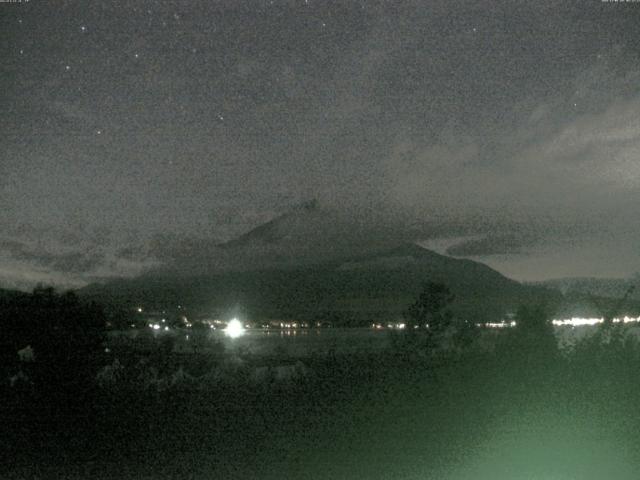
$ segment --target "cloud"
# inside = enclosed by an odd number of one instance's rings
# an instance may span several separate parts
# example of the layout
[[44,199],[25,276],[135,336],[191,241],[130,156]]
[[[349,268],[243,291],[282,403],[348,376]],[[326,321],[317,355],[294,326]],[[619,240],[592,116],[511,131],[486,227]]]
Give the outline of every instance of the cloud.
[[[397,208],[411,211],[415,217],[442,218],[444,223],[463,224],[465,228],[438,231],[437,236],[445,239],[463,234],[471,237],[448,246],[447,253],[480,259],[513,273],[510,263],[522,267],[515,276],[524,279],[527,270],[543,275],[535,263],[546,255],[558,261],[557,252],[563,251],[571,267],[563,270],[566,275],[573,269],[588,272],[590,261],[593,270],[607,271],[611,275],[626,275],[640,268],[640,252],[627,246],[636,243],[640,233],[635,207],[640,199],[640,92],[630,90],[628,84],[640,71],[636,63],[625,71],[614,73],[601,67],[599,63],[580,75],[565,96],[556,95],[515,104],[509,123],[488,132],[480,127],[475,131],[446,126],[436,138],[422,139],[399,132],[393,148],[383,163],[381,190],[386,190]],[[550,272],[560,270],[543,261]],[[609,264],[601,260],[607,255],[610,259]]]
[[[15,272],[56,273],[86,282],[94,276],[129,275],[157,262],[187,262],[195,250],[214,257],[209,245],[232,238],[276,216],[285,206],[316,196],[323,204],[345,211],[353,222],[414,231],[416,238],[464,241],[451,248],[451,253],[492,257],[543,254],[546,249],[582,245],[585,259],[590,247],[613,245],[621,238],[633,245],[639,232],[634,217],[639,195],[640,70],[633,45],[611,48],[636,27],[628,15],[603,16],[599,6],[559,6],[557,2],[495,5],[487,10],[464,2],[349,2],[331,7],[315,2],[251,8],[230,2],[207,2],[175,12],[175,6],[153,6],[154,17],[161,14],[180,31],[177,37],[152,22],[134,26],[122,9],[106,8],[98,22],[109,35],[67,36],[52,46],[51,57],[65,58],[72,70],[30,54],[21,60],[14,79],[11,107],[0,123],[9,136],[6,151],[0,159],[1,226],[7,233],[2,251]],[[31,43],[35,45],[62,20],[45,10],[37,14],[42,27]],[[20,218],[38,230],[17,232],[8,227]],[[105,55],[86,55],[87,48]],[[638,256],[629,252],[630,265]]]
[[[111,278],[136,276],[162,263],[142,248],[131,248],[129,252],[120,253],[115,245],[104,241],[96,242],[84,239],[82,244],[75,245],[62,242],[54,235],[44,235],[38,240],[13,237],[0,237],[0,262],[2,269],[0,276],[0,288],[30,289],[38,283],[52,284],[62,288],[77,288],[96,281],[103,281]],[[21,228],[20,230],[33,233],[30,229]],[[58,232],[65,239],[64,232]]]
[[93,271],[104,263],[106,257],[103,253],[97,252],[73,252],[57,256],[51,266],[55,270],[64,273],[77,273],[84,274]]
[[488,236],[483,238],[466,240],[460,243],[450,246],[446,251],[448,255],[457,256],[470,256],[510,254],[522,253],[524,247],[534,243],[532,239],[528,239],[516,233],[507,233],[505,234]]

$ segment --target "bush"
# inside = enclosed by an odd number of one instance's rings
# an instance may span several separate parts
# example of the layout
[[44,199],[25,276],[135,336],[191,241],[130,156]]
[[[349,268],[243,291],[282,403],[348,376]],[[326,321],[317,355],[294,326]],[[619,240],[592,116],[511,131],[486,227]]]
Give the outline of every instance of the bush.
[[[72,388],[86,388],[93,376],[104,338],[105,318],[103,312],[96,304],[83,304],[73,292],[58,294],[51,288],[37,287],[32,294],[17,295],[4,299],[0,305],[0,326],[2,333],[0,344],[0,354],[5,365],[12,365],[27,370],[37,389],[49,388],[59,393]],[[20,365],[18,351],[30,347],[32,351],[32,361],[27,365]]]

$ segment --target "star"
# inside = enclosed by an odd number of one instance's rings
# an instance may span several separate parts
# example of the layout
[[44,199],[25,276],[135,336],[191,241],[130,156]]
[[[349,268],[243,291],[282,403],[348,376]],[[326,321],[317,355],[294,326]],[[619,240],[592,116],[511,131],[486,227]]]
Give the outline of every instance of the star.
[[137,53],[135,53],[134,56],[137,60],[139,58],[139,54]]
[[69,71],[71,69],[70,65],[66,65],[65,68],[66,71]]
[[99,135],[101,135],[102,134],[102,130],[98,129],[97,131],[96,129],[96,134]]
[[82,32],[86,32],[86,25],[85,27],[84,25],[80,27],[80,29]]
[[22,55],[24,52],[24,50],[22,49],[19,50],[20,55]]

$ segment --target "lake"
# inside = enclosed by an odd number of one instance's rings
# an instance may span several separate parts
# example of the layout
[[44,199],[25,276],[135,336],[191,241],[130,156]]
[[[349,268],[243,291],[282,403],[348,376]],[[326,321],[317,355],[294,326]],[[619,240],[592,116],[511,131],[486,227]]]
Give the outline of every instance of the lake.
[[174,351],[178,353],[189,353],[198,352],[202,353],[219,351],[222,343],[226,352],[238,352],[261,356],[284,354],[293,357],[303,357],[313,353],[324,355],[333,353],[350,354],[381,351],[390,346],[390,331],[376,330],[369,328],[324,328],[322,329],[294,329],[276,330],[248,329],[240,336],[233,338],[227,336],[223,330],[202,331],[188,330],[175,330],[167,332],[150,332],[145,329],[125,331],[110,332],[108,344],[114,345],[119,343],[131,341],[142,344],[153,339],[160,341],[169,336],[175,340]]
[[[239,337],[231,338],[222,330],[191,330],[151,331],[147,329],[134,329],[127,331],[110,331],[108,345],[115,345],[130,342],[143,349],[155,342],[160,342],[167,338],[172,338],[174,342],[173,350],[177,353],[212,353],[221,351],[220,346],[224,346],[224,351],[228,353],[239,353],[263,356],[282,354],[292,357],[303,357],[313,354],[352,354],[382,351],[390,347],[391,337],[390,329],[377,330],[372,328],[324,328],[320,329],[247,329]],[[556,335],[561,349],[570,347],[577,341],[594,332],[596,327],[591,325],[577,326],[555,326]],[[640,327],[636,324],[627,326],[627,334],[640,337]]]

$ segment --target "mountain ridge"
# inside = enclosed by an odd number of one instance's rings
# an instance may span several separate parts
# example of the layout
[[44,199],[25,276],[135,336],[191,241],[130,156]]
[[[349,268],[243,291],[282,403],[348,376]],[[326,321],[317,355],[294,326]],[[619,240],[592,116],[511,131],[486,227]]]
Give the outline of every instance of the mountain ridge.
[[240,305],[252,318],[275,318],[319,320],[329,320],[338,325],[351,326],[367,325],[372,321],[399,317],[418,294],[424,282],[435,281],[447,284],[456,296],[454,311],[458,314],[480,321],[497,320],[523,303],[536,303],[541,300],[558,302],[559,296],[543,288],[526,286],[506,277],[483,264],[469,260],[446,257],[411,243],[406,243],[386,250],[312,264],[239,271],[214,272],[186,277],[175,277],[169,274],[142,277],[86,287],[79,292],[82,296],[109,299],[133,306],[141,303],[152,304],[159,308],[176,304],[190,305],[193,311],[223,313]]

